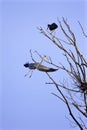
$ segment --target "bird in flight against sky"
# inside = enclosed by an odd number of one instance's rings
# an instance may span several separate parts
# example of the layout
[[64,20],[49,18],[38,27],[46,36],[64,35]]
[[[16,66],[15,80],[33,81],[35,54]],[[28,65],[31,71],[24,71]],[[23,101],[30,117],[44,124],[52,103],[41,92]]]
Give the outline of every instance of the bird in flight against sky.
[[[33,72],[33,70],[37,69],[38,70],[44,72],[53,72],[59,70],[57,69],[52,68],[42,65],[41,65],[43,61],[47,59],[47,57],[46,56],[42,57],[42,58],[41,62],[29,63],[25,63],[24,66],[25,67],[29,69],[30,71],[31,69],[31,75],[29,76],[30,78]],[[26,76],[27,76],[29,72],[25,75]]]
[[50,31],[52,31],[58,28],[58,25],[55,23],[50,24],[46,25],[48,26],[47,29],[49,28]]
[[59,69],[50,68],[46,66],[39,64],[41,63],[35,62],[37,63],[26,63],[25,62],[24,67],[31,69],[32,70],[38,69],[37,70],[45,72],[53,72],[58,70]]

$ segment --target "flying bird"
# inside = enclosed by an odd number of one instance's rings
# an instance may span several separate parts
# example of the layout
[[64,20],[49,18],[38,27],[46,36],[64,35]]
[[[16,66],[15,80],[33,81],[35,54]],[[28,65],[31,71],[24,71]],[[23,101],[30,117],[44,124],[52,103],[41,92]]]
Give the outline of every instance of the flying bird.
[[37,70],[45,72],[53,72],[58,70],[59,69],[50,68],[46,66],[39,64],[41,63],[35,62],[37,63],[26,63],[25,62],[24,67],[31,69],[32,70],[38,69]]
[[46,25],[48,26],[47,29],[49,28],[50,31],[52,31],[58,28],[58,25],[55,23],[50,24]]
[[44,60],[49,59],[45,56],[43,57],[42,58],[40,62],[30,63],[25,63],[24,66],[25,67],[29,69],[28,73],[25,74],[26,77],[31,70],[31,73],[29,77],[30,78],[32,76],[33,70],[37,69],[37,70],[45,72],[53,72],[58,70],[59,69],[50,68],[46,66],[42,65],[41,65]]

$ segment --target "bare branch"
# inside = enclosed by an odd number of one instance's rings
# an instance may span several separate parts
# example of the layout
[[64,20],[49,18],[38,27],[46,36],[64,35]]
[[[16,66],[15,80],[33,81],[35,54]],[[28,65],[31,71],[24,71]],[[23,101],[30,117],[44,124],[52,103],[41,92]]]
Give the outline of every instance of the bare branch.
[[82,113],[87,119],[87,113],[83,112],[79,107],[78,104],[74,103],[73,102],[73,106],[77,108],[75,109],[79,109],[77,110],[81,112],[79,113]]
[[85,33],[83,28],[80,22],[78,21],[79,24],[81,28],[82,32],[85,37],[87,37],[86,33]]
[[51,80],[55,85],[58,91],[62,97],[62,98],[60,96],[61,101],[62,99],[63,97],[64,102],[65,102],[68,109],[70,115],[78,126],[79,126],[80,130],[84,130],[83,129],[81,125],[78,121],[73,114],[67,99],[59,88],[57,84],[56,83],[52,77],[51,79],[51,76],[47,73],[46,73]]
[[[58,69],[62,71],[62,73],[66,73],[69,78],[71,78],[68,80],[72,83],[68,85],[65,84],[67,83],[56,83],[60,81],[56,81],[47,73],[46,73],[49,78],[52,82],[46,83],[47,84],[53,84],[56,88],[58,92],[58,95],[54,93],[51,93],[63,102],[66,106],[68,110],[71,117],[75,123],[76,123],[80,130],[83,130],[87,128],[86,125],[87,122],[83,122],[82,118],[87,118],[87,61],[84,56],[81,52],[78,47],[77,40],[73,31],[72,31],[70,26],[65,18],[62,18],[62,23],[59,19],[58,21],[61,31],[64,36],[64,38],[63,38],[56,36],[52,33],[48,31],[43,29],[42,27],[38,28],[39,31],[55,45],[62,53],[65,61],[58,64],[57,65],[53,63],[53,59],[52,61],[51,57],[49,61],[45,61],[49,64],[51,64],[57,67]],[[86,33],[85,33],[83,28],[79,21],[78,22],[84,36],[87,37]],[[80,118],[77,117],[73,111],[72,107],[77,111]],[[42,56],[37,52],[36,52],[39,57],[42,58]],[[67,68],[66,65],[64,63],[65,62],[67,63]],[[31,56],[32,60],[34,59]],[[83,117],[81,118],[82,115]],[[82,119],[82,124],[81,122]],[[64,40],[65,39],[67,40]]]

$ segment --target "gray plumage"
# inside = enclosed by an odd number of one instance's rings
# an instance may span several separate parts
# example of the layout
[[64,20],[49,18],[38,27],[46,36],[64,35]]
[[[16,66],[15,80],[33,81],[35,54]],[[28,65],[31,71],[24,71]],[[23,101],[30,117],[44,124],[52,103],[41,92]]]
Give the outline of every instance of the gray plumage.
[[46,66],[42,65],[41,64],[37,62],[38,63],[26,63],[25,62],[24,67],[26,67],[32,70],[36,69],[40,71],[47,72],[53,72],[58,70],[59,69],[50,68]]

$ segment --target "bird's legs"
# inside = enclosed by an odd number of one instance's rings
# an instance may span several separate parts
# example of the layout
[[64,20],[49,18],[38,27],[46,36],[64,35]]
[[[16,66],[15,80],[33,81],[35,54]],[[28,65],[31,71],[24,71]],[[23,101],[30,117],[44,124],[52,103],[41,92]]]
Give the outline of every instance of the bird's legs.
[[31,70],[31,75],[30,73],[29,77],[30,79],[33,73],[33,70]]
[[[33,71],[34,70],[29,70],[24,76],[26,77],[28,74],[30,79],[31,78]],[[30,74],[29,76],[29,72],[31,72]]]
[[24,75],[25,77],[29,74],[30,70]]

